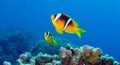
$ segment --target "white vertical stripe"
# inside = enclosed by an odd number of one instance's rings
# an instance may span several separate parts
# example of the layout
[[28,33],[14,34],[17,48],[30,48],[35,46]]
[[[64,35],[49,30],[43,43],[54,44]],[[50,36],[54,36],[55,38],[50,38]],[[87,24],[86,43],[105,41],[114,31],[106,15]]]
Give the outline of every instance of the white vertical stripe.
[[47,39],[50,33],[48,32],[47,36],[46,37]]
[[54,20],[54,22],[56,22],[58,18],[62,15],[62,13],[58,13]]
[[72,19],[70,17],[67,21],[67,23],[66,23],[64,28],[62,29],[65,30]]

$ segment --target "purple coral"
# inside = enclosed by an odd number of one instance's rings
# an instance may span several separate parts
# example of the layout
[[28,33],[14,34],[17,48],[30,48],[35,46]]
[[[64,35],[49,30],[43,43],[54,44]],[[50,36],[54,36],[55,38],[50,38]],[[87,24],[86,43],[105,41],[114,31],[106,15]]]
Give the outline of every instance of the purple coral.
[[89,50],[89,46],[87,45],[86,45],[83,47],[83,51],[81,51],[85,53]]
[[63,58],[68,57],[72,55],[72,52],[71,51],[66,49],[66,48],[61,47],[60,50],[60,54],[61,58]]
[[35,65],[35,61],[31,58],[31,54],[27,52],[25,52],[25,53],[20,55],[19,58],[18,60],[17,58],[18,65],[28,64],[33,65]]

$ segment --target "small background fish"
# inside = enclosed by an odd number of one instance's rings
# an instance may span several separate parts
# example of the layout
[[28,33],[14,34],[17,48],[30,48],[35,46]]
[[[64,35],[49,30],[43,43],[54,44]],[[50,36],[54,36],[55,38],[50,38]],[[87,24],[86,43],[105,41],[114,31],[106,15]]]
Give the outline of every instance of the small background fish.
[[57,46],[59,44],[54,40],[53,35],[49,32],[45,32],[44,35],[44,37],[46,41],[48,44],[53,44],[51,45]]

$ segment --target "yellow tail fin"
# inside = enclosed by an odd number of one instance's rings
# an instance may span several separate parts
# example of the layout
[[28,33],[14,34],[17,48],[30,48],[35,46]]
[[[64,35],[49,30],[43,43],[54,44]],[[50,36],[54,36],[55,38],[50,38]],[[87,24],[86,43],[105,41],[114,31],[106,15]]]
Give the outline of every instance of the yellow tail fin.
[[77,28],[76,35],[77,33],[77,36],[81,38],[82,35],[85,31],[86,33],[86,31],[80,28]]
[[54,40],[53,39],[53,44],[51,45],[58,46],[58,43]]

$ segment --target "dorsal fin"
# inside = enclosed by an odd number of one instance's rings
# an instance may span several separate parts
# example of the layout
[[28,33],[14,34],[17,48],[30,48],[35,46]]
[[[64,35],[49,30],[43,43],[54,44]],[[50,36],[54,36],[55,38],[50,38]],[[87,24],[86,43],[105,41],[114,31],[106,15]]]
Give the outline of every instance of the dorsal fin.
[[74,26],[78,27],[79,26],[77,22],[73,20],[72,19]]

